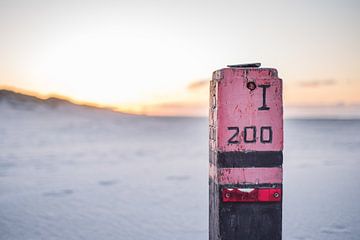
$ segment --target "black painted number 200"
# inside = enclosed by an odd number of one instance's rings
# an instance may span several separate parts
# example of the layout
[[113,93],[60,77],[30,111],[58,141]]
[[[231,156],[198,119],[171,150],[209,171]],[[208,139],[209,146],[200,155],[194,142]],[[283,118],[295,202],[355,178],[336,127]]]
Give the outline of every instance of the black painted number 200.
[[[248,126],[244,127],[243,132],[244,143],[256,143],[257,139],[257,130],[256,126]],[[272,127],[270,126],[263,126],[261,127],[260,128],[260,142],[265,144],[268,143],[272,143],[273,134]],[[239,127],[228,127],[227,129],[231,132],[231,136],[228,140],[228,144],[238,144],[240,143],[239,138],[240,131]]]

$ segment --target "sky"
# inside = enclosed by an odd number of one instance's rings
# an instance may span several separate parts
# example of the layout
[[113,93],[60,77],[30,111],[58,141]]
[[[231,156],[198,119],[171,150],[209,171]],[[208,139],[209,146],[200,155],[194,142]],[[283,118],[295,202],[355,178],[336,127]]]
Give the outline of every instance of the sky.
[[286,112],[292,115],[306,114],[313,115],[319,114],[319,109],[325,114],[337,114],[341,111],[352,114],[360,114],[360,1],[213,1],[209,0],[155,1],[133,0],[129,1],[113,0],[94,1],[70,0],[53,1],[49,0],[0,0],[0,87],[18,89],[35,92],[41,96],[58,95],[67,97],[79,102],[88,102],[113,107],[121,111],[152,115],[208,115],[208,83],[213,71],[224,67],[228,64],[261,62],[263,67],[276,67],[284,83],[284,101]]

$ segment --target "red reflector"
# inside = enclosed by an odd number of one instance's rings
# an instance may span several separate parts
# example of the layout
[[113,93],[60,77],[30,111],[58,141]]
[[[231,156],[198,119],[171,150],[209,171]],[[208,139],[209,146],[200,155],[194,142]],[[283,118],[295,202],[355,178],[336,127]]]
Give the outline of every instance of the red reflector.
[[258,188],[260,189],[254,188],[223,188],[222,191],[222,198],[223,202],[276,202],[281,201],[281,189],[279,188]]

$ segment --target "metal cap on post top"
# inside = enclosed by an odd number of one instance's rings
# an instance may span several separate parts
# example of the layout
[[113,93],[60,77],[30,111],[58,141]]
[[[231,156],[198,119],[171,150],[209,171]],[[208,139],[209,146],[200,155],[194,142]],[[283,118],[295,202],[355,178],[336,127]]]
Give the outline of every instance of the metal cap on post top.
[[227,65],[227,67],[234,68],[257,68],[261,67],[261,63],[247,63],[243,64],[235,64]]
[[282,81],[278,76],[276,68],[261,68],[261,63],[247,63],[245,64],[232,64],[214,72],[210,87],[209,145],[210,149],[209,167],[209,209],[210,215],[209,236],[210,240],[230,240],[234,239],[263,240],[280,240],[282,236],[282,192],[283,172],[282,168],[283,158],[283,120],[282,97]]

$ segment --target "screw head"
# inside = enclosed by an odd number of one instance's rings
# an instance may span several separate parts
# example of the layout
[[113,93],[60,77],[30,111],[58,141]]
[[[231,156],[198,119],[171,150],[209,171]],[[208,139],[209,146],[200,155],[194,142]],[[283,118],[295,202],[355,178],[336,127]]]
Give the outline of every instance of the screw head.
[[252,82],[248,82],[246,85],[249,90],[253,91],[256,87],[256,86],[255,82],[251,81]]
[[276,198],[277,198],[281,195],[277,192],[276,192],[272,195]]

